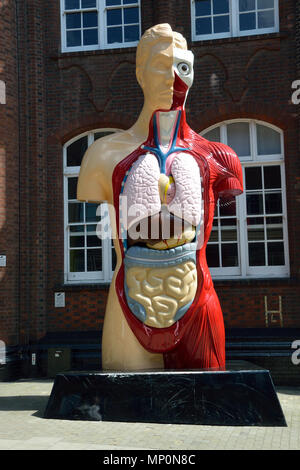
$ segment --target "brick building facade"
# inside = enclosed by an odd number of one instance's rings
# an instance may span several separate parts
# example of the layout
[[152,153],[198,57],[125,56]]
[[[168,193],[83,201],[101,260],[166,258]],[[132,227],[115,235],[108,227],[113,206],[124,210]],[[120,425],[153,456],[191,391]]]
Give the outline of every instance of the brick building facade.
[[[68,145],[85,136],[89,139],[97,132],[127,128],[134,123],[141,108],[143,97],[135,78],[135,45],[110,46],[68,47],[69,38],[76,42],[76,34],[68,36],[68,22],[62,26],[66,15],[81,13],[82,39],[85,33],[85,14],[95,15],[94,9],[82,10],[75,1],[62,5],[63,1],[25,0],[0,0],[0,81],[5,84],[5,99],[0,100],[0,255],[5,256],[0,267],[0,339],[6,345],[6,362],[0,370],[19,370],[20,375],[45,374],[47,349],[51,347],[70,347],[74,366],[95,364],[99,353],[102,323],[110,279],[104,277],[105,282],[77,277],[75,283],[68,278],[66,261],[69,239],[66,235],[66,213],[69,207],[64,178],[77,176],[64,167],[64,156],[68,150]],[[270,270],[241,268],[240,274],[217,267],[214,283],[222,305],[228,340],[228,357],[246,359],[271,368],[281,382],[299,376],[299,369],[291,363],[291,342],[300,338],[299,240],[300,180],[299,164],[300,126],[300,106],[292,102],[292,83],[300,77],[300,3],[294,0],[279,1],[277,15],[279,27],[272,32],[255,30],[248,34],[235,34],[201,38],[197,24],[205,24],[207,1],[198,7],[188,0],[142,0],[123,4],[138,3],[141,33],[154,24],[166,22],[185,36],[195,56],[195,80],[186,105],[189,125],[199,133],[226,125],[228,139],[228,125],[241,122],[258,132],[266,127],[281,136],[281,164],[284,169],[282,183],[284,203],[282,210],[285,227],[285,239],[280,246],[284,245],[285,269],[276,269],[276,262],[269,264]],[[65,307],[55,307],[55,293],[65,293]],[[269,258],[277,246],[264,242]],[[265,309],[278,311],[281,301],[282,315],[267,313]],[[37,362],[32,362],[32,353],[37,354]],[[223,252],[224,245],[220,242],[217,248]],[[85,244],[84,257],[90,253]]]

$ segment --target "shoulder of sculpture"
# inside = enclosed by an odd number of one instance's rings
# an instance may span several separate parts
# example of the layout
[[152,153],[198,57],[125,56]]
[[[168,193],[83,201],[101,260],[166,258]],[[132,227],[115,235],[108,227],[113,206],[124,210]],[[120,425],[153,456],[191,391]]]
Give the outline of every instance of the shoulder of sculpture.
[[225,144],[218,142],[213,142],[209,141],[209,146],[212,152],[215,159],[225,164],[231,165],[231,161],[238,160],[238,157],[236,153],[232,148]]
[[107,162],[114,162],[116,163],[129,154],[138,146],[130,134],[126,131],[119,131],[96,140],[87,150],[84,156],[83,160],[82,165],[97,166]]
[[239,174],[241,170],[241,166],[239,158],[236,153],[232,148],[225,144],[217,142],[209,142],[209,147],[211,150],[214,161],[217,163],[217,166],[235,174]]
[[121,145],[128,140],[127,133],[126,131],[118,131],[111,134],[105,136],[96,140],[88,149],[89,154],[90,153],[95,152],[100,152],[105,151],[112,150],[117,146]]
[[215,185],[220,195],[224,194],[239,195],[243,190],[243,180],[241,163],[235,151],[226,144],[215,142],[210,142],[210,146],[215,163],[214,167],[215,173]]

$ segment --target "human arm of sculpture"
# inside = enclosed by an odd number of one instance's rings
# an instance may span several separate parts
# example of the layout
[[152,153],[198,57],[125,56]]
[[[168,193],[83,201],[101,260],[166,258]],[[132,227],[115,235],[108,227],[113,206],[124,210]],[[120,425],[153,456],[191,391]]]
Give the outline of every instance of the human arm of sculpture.
[[228,146],[224,144],[214,142],[210,142],[210,147],[213,153],[216,165],[215,167],[216,175],[214,186],[214,190],[220,197],[233,196],[237,196],[243,192],[243,176],[240,161],[236,153]]
[[99,151],[101,153],[101,147],[92,145],[86,152],[83,158],[78,179],[77,192],[77,199],[81,201],[90,202],[100,202],[107,201],[108,187],[108,181],[105,181],[105,176],[99,162]]

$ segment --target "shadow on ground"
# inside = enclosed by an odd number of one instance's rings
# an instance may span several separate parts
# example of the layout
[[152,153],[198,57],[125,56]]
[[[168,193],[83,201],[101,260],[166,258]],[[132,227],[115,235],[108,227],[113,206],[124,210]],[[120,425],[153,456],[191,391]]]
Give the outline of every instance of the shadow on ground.
[[300,387],[290,387],[280,386],[276,386],[276,392],[281,394],[292,395],[296,395],[300,396]]
[[0,397],[0,411],[25,411],[29,410],[36,411],[32,416],[43,417],[44,411],[47,405],[50,396],[27,396],[18,396]]

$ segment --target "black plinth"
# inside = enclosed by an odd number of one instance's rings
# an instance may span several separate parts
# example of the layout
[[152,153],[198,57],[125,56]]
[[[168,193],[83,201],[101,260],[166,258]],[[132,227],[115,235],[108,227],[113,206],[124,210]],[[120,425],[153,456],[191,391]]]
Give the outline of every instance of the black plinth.
[[250,426],[286,426],[286,422],[268,370],[259,368],[247,363],[234,362],[228,363],[226,371],[210,370],[167,371],[162,370],[127,372],[114,372],[102,371],[61,373],[56,376],[44,417],[60,419],[155,423]]

